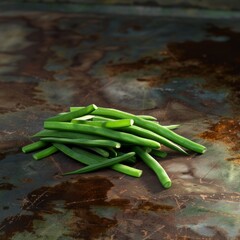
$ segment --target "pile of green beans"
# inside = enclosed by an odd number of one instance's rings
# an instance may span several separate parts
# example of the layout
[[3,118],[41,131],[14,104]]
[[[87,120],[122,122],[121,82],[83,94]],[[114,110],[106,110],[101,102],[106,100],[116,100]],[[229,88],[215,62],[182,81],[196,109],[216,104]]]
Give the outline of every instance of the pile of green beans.
[[109,108],[98,107],[94,104],[83,107],[71,107],[69,112],[61,113],[44,121],[44,129],[33,136],[34,142],[21,148],[24,153],[34,152],[33,157],[36,161],[47,157],[57,152],[61,152],[72,159],[88,166],[62,174],[65,175],[80,174],[98,170],[98,169],[107,168],[135,177],[139,177],[143,174],[141,169],[137,169],[134,165],[138,159],[143,161],[155,174],[164,188],[170,188],[172,184],[168,175],[164,169],[154,157],[163,158],[167,157],[167,152],[161,151],[161,145],[184,154],[188,154],[187,150],[202,154],[207,150],[204,146],[179,135],[173,131],[180,125],[174,125],[164,126],[157,122],[157,119],[152,116],[144,115],[136,115],[115,109]]

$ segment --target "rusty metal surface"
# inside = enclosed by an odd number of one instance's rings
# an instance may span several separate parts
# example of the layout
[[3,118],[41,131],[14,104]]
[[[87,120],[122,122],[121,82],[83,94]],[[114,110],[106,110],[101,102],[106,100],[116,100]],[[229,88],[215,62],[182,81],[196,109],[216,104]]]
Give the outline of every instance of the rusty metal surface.
[[[53,240],[96,239],[240,239],[240,183],[239,126],[240,44],[240,20],[200,19],[128,16],[104,14],[64,13],[37,11],[17,12],[10,11],[0,14],[0,160],[0,239],[49,239]],[[114,107],[136,113],[155,115],[162,124],[178,123],[182,125],[177,132],[207,146],[208,150],[204,155],[191,154],[187,157],[170,151],[168,157],[160,161],[172,179],[173,187],[167,190],[162,189],[152,172],[141,163],[137,163],[137,167],[145,170],[140,180],[107,170],[75,177],[61,177],[62,172],[75,168],[79,165],[58,153],[42,161],[33,161],[31,154],[22,154],[20,148],[25,144],[30,142],[30,136],[42,128],[43,119],[66,109],[70,106],[85,105],[94,103],[100,106]]]

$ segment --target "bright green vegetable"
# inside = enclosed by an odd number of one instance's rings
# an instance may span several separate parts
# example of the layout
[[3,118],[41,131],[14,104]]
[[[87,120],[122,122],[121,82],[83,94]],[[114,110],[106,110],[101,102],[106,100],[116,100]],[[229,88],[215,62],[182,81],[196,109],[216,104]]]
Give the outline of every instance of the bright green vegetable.
[[82,168],[77,170],[65,173],[63,174],[65,175],[78,174],[85,173],[98,170],[99,169],[109,167],[117,163],[119,163],[125,161],[129,158],[135,155],[135,152],[130,152],[123,155],[110,159],[108,159],[104,161],[94,164],[88,165],[90,166],[84,167]]
[[[93,115],[97,115],[123,119],[127,118],[128,119],[133,119],[135,124],[140,127],[150,130],[170,140],[181,146],[198,153],[204,153],[207,149],[202,145],[192,141],[182,136],[181,136],[167,128],[157,123],[150,121],[146,120],[142,118],[126,112],[115,109],[109,108],[105,108],[101,107],[91,113]],[[77,108],[72,108],[69,110],[77,110]]]
[[167,128],[171,130],[174,130],[178,128],[180,125],[168,125],[163,127]]
[[[97,135],[80,133],[76,132],[60,131],[52,130],[48,130],[46,129],[39,132],[32,136],[35,137],[50,137],[61,138],[78,139],[83,139],[94,140],[99,139],[99,136]],[[103,139],[107,140],[107,138],[101,137],[101,139]]]
[[[73,159],[78,161],[86,165],[89,165],[93,164],[106,160],[106,158],[104,158],[95,154],[89,152],[79,148],[75,148],[71,149],[63,144],[57,143],[53,143],[54,146],[59,150],[65,154]],[[134,177],[140,177],[142,174],[142,170],[137,169],[123,164],[118,163],[113,165],[110,168],[114,170],[128,175]]]
[[113,148],[107,148],[109,152],[109,155],[115,157],[119,156],[118,155],[117,151]]
[[157,121],[157,118],[154,117],[149,115],[136,115],[136,116],[144,119],[150,121]]
[[43,151],[36,152],[38,153],[33,154],[33,158],[36,160],[40,160],[41,159],[49,156],[53,154],[59,150],[55,147],[53,146],[51,146],[47,148],[42,150]]
[[105,121],[90,121],[75,119],[74,118],[71,122],[71,123],[80,124],[85,124],[93,126],[104,127],[104,125]]
[[104,122],[105,121],[110,121],[115,120],[117,119],[104,117],[100,116],[96,116],[92,115],[93,116],[92,121],[100,121]]
[[149,130],[136,126],[129,126],[131,127],[127,127],[119,129],[120,130],[124,132],[127,132],[135,135],[140,136],[145,138],[154,140],[172,149],[183,153],[186,154],[188,153],[179,146],[167,139]]
[[94,126],[104,127],[107,128],[116,129],[124,127],[132,126],[134,122],[132,119],[126,119],[116,120],[98,121],[90,121],[75,119],[74,118],[71,122],[71,123],[86,124]]
[[151,154],[157,156],[158,157],[165,158],[167,155],[167,153],[159,150],[155,150],[155,149],[151,151]]
[[84,146],[105,147],[109,147],[120,148],[121,146],[122,145],[118,142],[110,140],[95,140],[81,139],[77,139],[59,138],[48,137],[46,138],[42,138],[39,140],[46,142],[53,142],[58,143],[71,144]]
[[148,139],[140,137],[130,134],[123,132],[116,131],[111,129],[103,128],[95,126],[90,126],[82,124],[77,124],[61,122],[53,122],[47,121],[45,122],[44,123],[44,128],[49,129],[72,131],[90,134],[93,134],[105,137],[107,137],[114,140],[127,143],[131,143],[131,144],[144,146],[152,148],[158,148],[161,146],[158,142]]
[[38,142],[34,142],[30,144],[23,147],[22,146],[22,151],[25,153],[27,153],[35,151],[45,147],[48,145],[46,142],[40,141],[36,141]]
[[[162,157],[166,157],[167,153],[159,150],[161,144],[174,150],[187,154],[187,152],[181,147],[200,153],[205,152],[206,148],[202,145],[194,142],[173,132],[179,125],[172,125],[164,126],[158,123],[156,117],[145,115],[136,115],[115,109],[101,107],[99,108],[93,104],[86,107],[71,107],[70,112],[62,113],[48,119],[44,123],[44,130],[37,133],[33,136],[41,140],[23,147],[22,150],[26,153],[50,146],[32,155],[37,160],[51,155],[59,150],[66,155],[88,166],[82,168],[71,172],[65,173],[65,175],[83,173],[96,170],[107,167],[119,172],[136,177],[140,177],[142,173],[141,170],[125,165],[128,164],[134,164],[136,161],[135,153],[142,159],[144,163],[152,169],[156,174],[159,180],[165,188],[171,187],[171,180],[165,171],[158,162],[151,155]],[[82,148],[73,147],[76,145]]]
[[135,151],[138,156],[142,159],[147,166],[148,166],[154,171],[164,188],[170,188],[171,186],[171,181],[167,173],[166,172],[159,163],[158,161],[157,161],[149,154],[140,147],[135,146],[134,148],[133,146],[133,151]]
[[123,120],[119,120],[107,121],[103,123],[103,127],[109,128],[113,128],[113,129],[115,128],[128,127],[133,125],[134,123],[135,122],[131,119],[121,119]]
[[109,153],[109,152],[102,148],[96,147],[85,147],[85,149],[87,149],[96,153],[102,156],[107,158],[107,156],[108,158],[110,154]]
[[70,121],[74,118],[80,117],[88,114],[97,109],[97,106],[94,104],[92,104],[88,106],[80,109],[76,111],[63,114],[54,116],[54,117],[49,118],[45,121],[54,121],[65,122]]
[[[155,116],[147,115],[136,115],[136,116],[149,121],[157,121],[157,118],[153,117]],[[82,109],[83,108],[85,107],[70,107],[70,112]],[[114,117],[111,119],[115,119],[119,117]],[[85,120],[89,120],[87,119],[82,119]]]
[[76,119],[74,120],[86,120],[84,121],[89,120],[90,120],[94,118],[96,116],[92,115],[86,115],[76,118],[72,119],[72,120]]

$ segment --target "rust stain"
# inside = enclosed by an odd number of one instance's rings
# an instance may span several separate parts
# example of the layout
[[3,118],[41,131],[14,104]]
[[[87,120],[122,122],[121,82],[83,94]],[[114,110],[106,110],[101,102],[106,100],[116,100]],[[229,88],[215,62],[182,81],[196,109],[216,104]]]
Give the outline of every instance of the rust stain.
[[238,155],[235,157],[227,158],[226,160],[236,164],[240,164],[240,155]]
[[58,201],[63,202],[63,208],[72,211],[74,216],[70,222],[64,223],[66,228],[69,229],[69,233],[64,236],[69,236],[75,239],[94,239],[104,235],[107,230],[117,225],[118,221],[115,217],[113,218],[102,217],[98,215],[92,210],[92,206],[97,206],[106,212],[108,208],[114,207],[132,215],[127,210],[131,209],[138,212],[141,211],[144,213],[149,212],[153,212],[155,213],[159,211],[163,212],[176,211],[175,206],[150,202],[146,200],[143,200],[139,202],[132,207],[130,200],[119,198],[108,200],[107,193],[114,186],[108,179],[101,177],[81,177],[73,182],[63,182],[54,186],[47,187],[47,186],[37,189],[28,194],[22,201],[21,207],[23,211],[28,211],[27,215],[20,214],[6,218],[0,225],[1,232],[5,234],[0,235],[2,240],[10,240],[15,234],[23,232],[35,232],[34,221],[44,221],[46,215],[61,214],[63,210],[59,210]]
[[[0,86],[4,93],[3,98],[9,106],[0,108],[0,113],[5,113],[9,111],[18,111],[27,107],[36,105],[37,103],[47,106],[48,109],[57,110],[61,107],[47,103],[47,100],[42,92],[38,96],[42,101],[38,102],[36,96],[37,90],[42,91],[41,87],[39,87],[39,83],[46,81],[55,81],[54,76],[55,73],[62,74],[68,76],[68,86],[75,86],[76,92],[73,97],[73,100],[79,101],[79,95],[83,95],[82,101],[88,101],[92,102],[92,99],[89,100],[89,96],[92,97],[92,93],[95,89],[89,89],[89,82],[94,81],[93,88],[96,82],[100,85],[97,80],[92,78],[87,72],[91,69],[92,65],[102,59],[105,51],[113,51],[113,49],[104,49],[99,50],[94,48],[84,53],[79,50],[82,41],[94,42],[100,39],[99,33],[81,33],[80,29],[88,28],[88,25],[95,24],[100,22],[105,24],[104,20],[83,18],[87,21],[79,21],[79,16],[73,14],[69,15],[54,13],[50,14],[42,14],[36,13],[34,14],[26,14],[25,16],[9,17],[0,17],[1,24],[10,23],[21,23],[27,29],[31,30],[25,38],[26,41],[31,42],[31,45],[20,51],[14,54],[22,55],[26,57],[17,62],[17,68],[10,75],[15,77],[20,76],[34,78],[34,83],[26,84],[30,88],[27,90],[23,83],[11,83],[11,89],[9,95],[7,91],[10,86]],[[25,96],[20,96],[20,92],[24,92]],[[94,97],[98,101],[100,96]],[[64,56],[69,53],[73,56]],[[16,99],[10,97],[16,95]],[[50,68],[46,69],[49,63]],[[105,104],[105,99],[101,101]],[[73,54],[75,48],[76,52]],[[10,55],[14,53],[9,52]],[[15,95],[14,89],[17,93]]]
[[210,26],[207,31],[210,36],[217,37],[226,37],[227,41],[205,40],[199,42],[189,41],[181,43],[170,43],[167,47],[168,54],[179,63],[180,69],[179,67],[180,73],[184,74],[199,75],[207,78],[207,80],[204,87],[210,89],[229,88],[232,92],[232,101],[239,104],[240,96],[239,92],[240,88],[240,79],[239,75],[240,71],[239,67],[240,61],[240,55],[239,57],[240,48],[239,44],[240,38],[240,32],[235,32],[227,28],[219,28],[214,26]]
[[144,81],[148,82],[150,86],[158,86],[167,82],[171,79],[177,77],[200,77],[205,79],[207,81],[200,87],[211,90],[228,89],[230,93],[228,100],[236,106],[239,106],[240,100],[240,78],[239,76],[240,70],[239,66],[240,62],[240,58],[239,54],[240,50],[240,32],[235,32],[228,28],[220,28],[212,25],[207,28],[206,31],[208,35],[217,38],[223,37],[227,40],[220,41],[212,39],[199,41],[191,41],[168,43],[165,49],[161,50],[160,55],[162,58],[145,57],[133,62],[126,62],[106,65],[106,71],[111,76],[115,76],[127,72],[157,69],[161,69],[161,72],[151,76],[142,76],[137,79],[139,81]]
[[221,118],[217,123],[213,123],[209,128],[210,129],[200,134],[200,137],[206,139],[213,141],[221,141],[227,144],[231,150],[236,151],[240,150],[240,134],[239,136],[240,128],[240,120],[236,118]]
[[159,204],[155,204],[151,202],[147,201],[146,201],[139,203],[138,209],[144,210],[157,212],[158,211],[170,211],[175,210],[175,207],[170,205]]
[[15,188],[17,187],[10,183],[0,183],[0,191],[3,190],[11,190]]
[[123,63],[113,64],[108,64],[106,67],[108,72],[110,76],[114,76],[125,72],[128,72],[136,70],[145,69],[149,69],[154,66],[162,65],[162,60],[160,60],[150,57],[145,57],[138,60],[139,61]]
[[[33,221],[38,220],[43,220],[44,214],[50,214],[59,213],[59,211],[55,209],[55,201],[64,201],[64,205],[65,209],[72,209],[74,213],[75,217],[69,227],[71,230],[70,236],[76,238],[81,237],[85,239],[92,239],[105,231],[110,227],[116,224],[116,220],[106,219],[102,219],[90,211],[90,205],[101,205],[105,206],[109,204],[106,202],[108,190],[113,186],[109,180],[99,177],[92,178],[81,178],[74,182],[64,182],[52,187],[42,187],[28,194],[26,199],[23,200],[22,210],[30,211],[32,215],[19,215],[6,218],[0,225],[0,229],[6,234],[0,238],[6,240],[10,239],[18,232],[28,231],[29,233],[34,231]],[[84,219],[85,224],[81,224],[81,219]],[[119,200],[118,204],[120,204]]]

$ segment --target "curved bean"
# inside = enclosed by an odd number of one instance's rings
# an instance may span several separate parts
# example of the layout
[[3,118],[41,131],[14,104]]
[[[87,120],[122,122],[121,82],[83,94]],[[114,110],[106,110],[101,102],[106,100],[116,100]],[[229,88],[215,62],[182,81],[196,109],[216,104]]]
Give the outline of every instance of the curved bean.
[[145,164],[155,172],[159,180],[165,189],[166,188],[170,188],[171,186],[171,181],[168,175],[161,165],[160,165],[158,161],[157,161],[149,154],[145,151],[141,149],[142,148],[135,146],[137,147],[133,147],[133,151],[135,151],[138,156],[143,160]]

